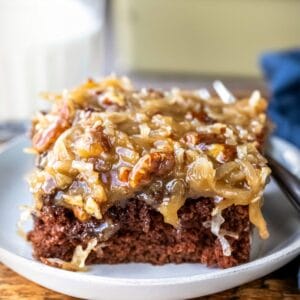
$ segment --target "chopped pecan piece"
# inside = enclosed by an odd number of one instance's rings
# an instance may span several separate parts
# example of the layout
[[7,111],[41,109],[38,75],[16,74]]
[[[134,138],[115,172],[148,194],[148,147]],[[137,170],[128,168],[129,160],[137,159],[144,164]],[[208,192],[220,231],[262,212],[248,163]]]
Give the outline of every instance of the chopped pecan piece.
[[222,135],[221,135],[214,133],[203,133],[193,132],[189,132],[185,134],[185,135],[181,140],[181,141],[186,143],[195,145],[200,144],[210,145],[213,144],[224,144],[225,142],[225,137]]
[[111,150],[111,145],[110,141],[108,137],[103,131],[103,127],[99,125],[100,126],[98,126],[92,130],[91,129],[91,134],[94,140],[94,143],[98,144],[98,142],[101,146],[104,152],[109,152],[110,148]]
[[69,119],[71,114],[70,109],[67,103],[65,102],[62,107],[62,108],[59,112],[58,119],[53,123],[49,124],[49,126],[43,130],[38,131],[34,133],[34,135],[32,139],[33,147],[36,150],[41,153],[42,152],[46,151],[55,141],[61,133],[71,126]]
[[68,126],[66,126],[65,122],[62,122],[59,120],[54,123],[49,125],[47,128],[42,131],[38,131],[34,136],[32,140],[34,149],[38,151],[40,153],[47,150],[55,141],[58,137]]
[[154,153],[147,154],[140,158],[134,167],[129,176],[129,182],[131,187],[135,188],[135,187],[149,183],[151,180],[151,176],[154,175],[160,176],[164,176],[170,172],[174,168],[175,162],[175,158],[173,154],[168,152],[152,152]]
[[150,161],[151,163],[150,168],[150,172],[155,174],[159,176],[163,176],[170,172],[173,168],[175,163],[175,159],[173,154],[168,152],[152,152],[154,153],[150,153]]
[[197,119],[201,122],[205,123],[206,124],[212,124],[216,122],[214,119],[210,118],[206,112],[202,110],[199,112],[192,112],[192,116]]
[[198,135],[199,143],[210,144],[214,144],[218,143],[219,144],[224,144],[225,142],[225,137],[223,135],[214,133],[199,133]]
[[226,162],[234,160],[236,158],[237,154],[236,146],[232,145],[225,144],[224,147],[223,156],[223,160]]

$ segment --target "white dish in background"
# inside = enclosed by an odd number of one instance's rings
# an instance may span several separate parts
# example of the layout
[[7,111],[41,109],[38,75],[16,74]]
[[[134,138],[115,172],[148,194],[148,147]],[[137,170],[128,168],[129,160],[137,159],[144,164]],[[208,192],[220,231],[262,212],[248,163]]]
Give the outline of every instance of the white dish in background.
[[[31,248],[16,232],[16,225],[19,215],[19,206],[30,202],[31,197],[23,177],[33,166],[33,159],[29,155],[23,154],[22,149],[28,143],[25,138],[21,138],[4,148],[0,156],[0,260],[9,267],[25,277],[47,288],[76,297],[92,299],[180,299],[197,297],[217,292],[240,285],[265,275],[286,264],[300,253],[300,223],[299,216],[274,182],[269,183],[265,193],[265,203],[263,211],[267,221],[271,237],[267,241],[262,241],[254,235],[251,262],[225,270],[213,268],[208,268],[199,264],[188,264],[156,266],[145,264],[98,265],[90,267],[89,271],[84,273],[75,273],[46,266],[34,260],[31,255]],[[294,146],[274,137],[271,141],[273,150],[278,157],[285,158],[283,154],[288,152],[296,160],[300,158],[299,152]],[[290,162],[281,161],[288,166]]]

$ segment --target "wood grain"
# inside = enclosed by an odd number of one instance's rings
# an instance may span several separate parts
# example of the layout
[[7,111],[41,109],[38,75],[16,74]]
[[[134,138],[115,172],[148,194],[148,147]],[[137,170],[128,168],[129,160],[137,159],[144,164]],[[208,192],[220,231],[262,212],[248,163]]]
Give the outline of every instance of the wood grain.
[[42,287],[20,276],[6,267],[0,263],[0,299],[11,300],[21,299],[40,300],[44,299],[51,300],[65,300],[76,299],[71,297],[65,296]]

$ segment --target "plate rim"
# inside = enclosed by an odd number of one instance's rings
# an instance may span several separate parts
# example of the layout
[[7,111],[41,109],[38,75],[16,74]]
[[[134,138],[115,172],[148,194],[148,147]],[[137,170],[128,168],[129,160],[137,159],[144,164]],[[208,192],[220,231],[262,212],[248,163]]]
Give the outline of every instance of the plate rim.
[[[282,260],[285,258],[300,254],[300,231],[296,231],[293,236],[293,241],[285,247],[270,254],[247,263],[226,269],[215,269],[213,272],[175,277],[151,278],[135,278],[113,277],[91,274],[87,272],[75,272],[59,269],[41,263],[33,259],[29,259],[6,249],[0,244],[0,261],[2,256],[15,260],[15,264],[18,261],[24,265],[30,265],[52,276],[55,276],[70,280],[83,281],[91,283],[108,283],[115,286],[141,286],[139,285],[162,286],[184,284],[197,282],[205,280],[219,279],[225,276],[232,276],[239,272],[245,272],[250,269],[259,267],[271,264],[279,258]],[[0,155],[9,150],[27,138],[25,135],[21,135],[12,139],[10,142],[0,147]],[[300,155],[300,150],[298,149],[292,144],[278,137],[272,137],[270,139],[279,140],[284,143]]]

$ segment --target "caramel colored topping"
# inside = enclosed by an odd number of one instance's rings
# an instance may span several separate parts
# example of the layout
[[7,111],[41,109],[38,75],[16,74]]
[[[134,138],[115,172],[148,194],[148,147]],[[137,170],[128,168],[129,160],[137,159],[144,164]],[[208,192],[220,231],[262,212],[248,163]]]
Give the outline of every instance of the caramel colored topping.
[[60,95],[45,95],[53,101],[52,110],[45,114],[37,114],[33,121],[32,139],[33,147],[39,154],[38,168],[28,180],[39,210],[45,197],[53,198],[55,203],[72,209],[77,218],[84,221],[91,217],[101,219],[105,211],[111,206],[137,196],[163,214],[165,221],[178,228],[177,212],[184,203],[187,198],[212,197],[220,199],[215,209],[215,214],[219,214],[222,210],[231,205],[250,205],[251,221],[258,226],[263,237],[267,236],[259,205],[254,205],[261,197],[269,172],[265,159],[260,155],[258,137],[262,138],[266,124],[266,101],[256,94],[250,99],[242,99],[226,105],[219,98],[202,99],[193,91],[172,90],[164,92],[151,89],[134,90],[128,80],[110,77],[98,82],[91,80],[71,91],[66,91]]

